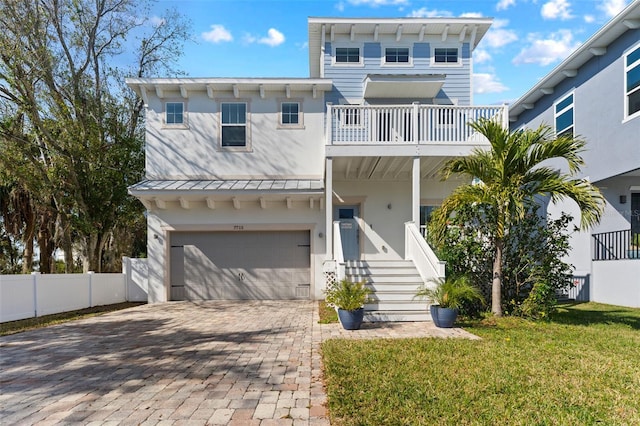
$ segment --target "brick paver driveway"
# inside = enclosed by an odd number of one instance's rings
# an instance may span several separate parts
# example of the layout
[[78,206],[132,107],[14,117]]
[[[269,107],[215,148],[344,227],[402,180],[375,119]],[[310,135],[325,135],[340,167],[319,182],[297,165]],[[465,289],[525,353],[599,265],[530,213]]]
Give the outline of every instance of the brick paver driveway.
[[0,338],[0,424],[225,424],[328,424],[324,407],[325,397],[320,379],[320,359],[313,341],[314,302],[271,301],[207,302],[195,304],[186,302],[146,305],[88,319]]

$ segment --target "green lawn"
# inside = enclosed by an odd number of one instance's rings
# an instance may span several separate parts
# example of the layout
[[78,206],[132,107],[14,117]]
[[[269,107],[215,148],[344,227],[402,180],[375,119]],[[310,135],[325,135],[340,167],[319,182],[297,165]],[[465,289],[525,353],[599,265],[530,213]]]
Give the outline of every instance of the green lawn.
[[533,322],[512,318],[464,324],[466,330],[482,337],[481,341],[455,339],[349,340],[329,340],[322,345],[331,424],[358,425],[506,425],[635,425],[640,424],[640,310],[589,303],[563,305],[551,322]]

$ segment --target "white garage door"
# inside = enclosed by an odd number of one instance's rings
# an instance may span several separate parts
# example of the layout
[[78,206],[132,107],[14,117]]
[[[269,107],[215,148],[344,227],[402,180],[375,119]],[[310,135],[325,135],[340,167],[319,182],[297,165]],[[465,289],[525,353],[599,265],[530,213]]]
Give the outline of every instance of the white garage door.
[[237,232],[179,232],[171,235],[171,300],[290,299],[308,299],[310,295],[310,231],[268,231],[252,232],[241,231]]

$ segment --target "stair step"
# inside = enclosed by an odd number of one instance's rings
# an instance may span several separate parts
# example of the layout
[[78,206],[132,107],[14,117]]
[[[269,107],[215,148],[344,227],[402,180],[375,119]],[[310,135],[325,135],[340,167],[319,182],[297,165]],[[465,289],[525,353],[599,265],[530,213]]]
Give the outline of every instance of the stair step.
[[370,268],[347,267],[344,272],[348,275],[414,275],[418,273],[415,267],[402,267],[392,268],[382,267],[376,268],[368,267]]
[[[392,290],[390,291],[377,291],[371,294],[370,297],[373,300],[377,302],[405,301],[413,301],[413,297],[415,294],[415,290]],[[420,301],[420,299],[416,299]]]
[[428,311],[420,311],[422,312],[414,311],[371,311],[369,312],[365,312],[364,320],[370,322],[418,322],[433,321]]
[[391,310],[398,311],[426,311],[427,304],[423,301],[419,300],[409,300],[406,299],[402,300],[393,300],[389,301],[385,300],[381,301],[372,301],[371,303],[365,304],[365,311]]
[[382,276],[372,275],[368,276],[358,275],[350,275],[346,276],[351,280],[357,282],[364,281],[368,284],[369,283],[404,283],[406,284],[411,283],[422,284],[423,282],[422,278],[418,275],[390,276]]
[[367,283],[366,287],[370,288],[373,292],[395,292],[393,291],[402,292],[410,292],[412,295],[415,294],[420,287],[421,283],[415,283],[417,282],[409,283],[384,283],[374,282],[372,283]]
[[344,262],[347,268],[355,267],[360,268],[382,267],[389,268],[393,268],[397,267],[406,268],[404,267],[412,268],[414,267],[413,262],[409,260],[349,260]]

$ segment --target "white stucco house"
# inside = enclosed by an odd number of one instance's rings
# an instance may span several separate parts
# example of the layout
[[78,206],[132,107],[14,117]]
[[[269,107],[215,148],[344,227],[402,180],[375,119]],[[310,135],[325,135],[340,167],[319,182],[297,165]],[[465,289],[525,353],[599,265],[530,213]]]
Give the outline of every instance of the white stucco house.
[[[600,224],[587,232],[576,232],[572,237],[572,250],[568,260],[574,265],[577,288],[571,291],[574,298],[640,308],[640,1],[633,1],[511,106],[509,112],[511,129],[536,128],[542,123],[552,126],[556,133],[567,133],[584,138],[587,144],[583,156],[585,164],[579,177],[588,179],[600,188],[606,200],[606,209]],[[577,207],[574,203],[561,203],[556,205],[550,204],[547,209],[552,215],[566,210],[579,219]]]
[[489,145],[466,124],[483,116],[508,126],[507,106],[474,106],[472,92],[473,51],[492,24],[489,18],[417,18],[383,19],[308,18],[310,78],[225,78],[127,79],[127,84],[143,98],[146,110],[146,179],[129,189],[148,209],[149,301],[221,299],[321,299],[327,280],[346,274],[355,279],[367,279],[374,290],[374,302],[367,306],[369,319],[426,320],[424,303],[412,299],[417,285],[444,274],[444,267],[425,242],[420,231],[432,209],[461,182],[441,182],[436,173],[449,158],[466,155],[475,147]]

